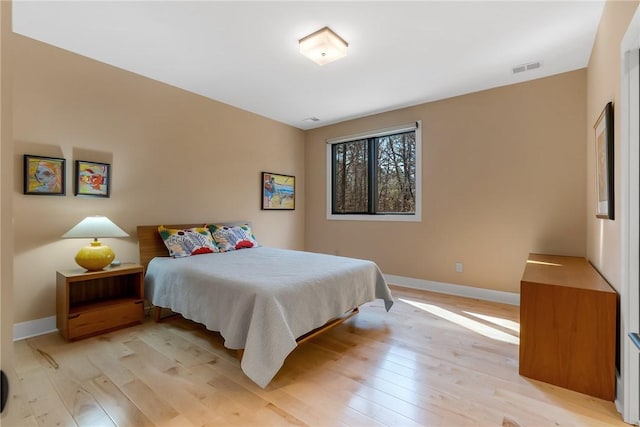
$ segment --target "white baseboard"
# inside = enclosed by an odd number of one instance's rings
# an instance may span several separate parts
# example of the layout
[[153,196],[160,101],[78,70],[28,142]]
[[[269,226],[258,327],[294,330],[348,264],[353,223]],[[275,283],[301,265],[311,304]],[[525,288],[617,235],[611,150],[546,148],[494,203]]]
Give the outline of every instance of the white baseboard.
[[454,284],[412,278],[387,274],[383,274],[388,283],[409,288],[465,297],[514,305],[520,305],[520,295],[516,293],[486,289]]
[[41,335],[57,331],[56,324],[56,316],[52,316],[44,318],[14,324],[13,331],[13,341],[17,341]]

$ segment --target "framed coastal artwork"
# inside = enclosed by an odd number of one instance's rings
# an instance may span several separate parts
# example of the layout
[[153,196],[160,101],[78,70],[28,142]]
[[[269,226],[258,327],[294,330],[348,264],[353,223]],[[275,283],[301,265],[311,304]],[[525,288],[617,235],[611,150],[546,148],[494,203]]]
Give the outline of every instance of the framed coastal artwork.
[[262,201],[261,210],[291,210],[295,209],[295,176],[266,172],[262,172],[261,189]]
[[35,195],[65,195],[65,159],[61,158],[47,157],[24,154],[24,165],[23,190],[24,194]]

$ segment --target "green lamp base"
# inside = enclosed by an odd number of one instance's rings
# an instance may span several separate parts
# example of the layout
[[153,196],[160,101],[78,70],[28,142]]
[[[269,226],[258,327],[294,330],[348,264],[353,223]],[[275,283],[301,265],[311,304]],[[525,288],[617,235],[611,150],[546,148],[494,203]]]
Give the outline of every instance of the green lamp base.
[[109,265],[114,260],[115,256],[113,251],[110,247],[102,245],[98,240],[91,242],[91,246],[86,246],[80,249],[75,258],[76,263],[82,267],[90,271],[98,271]]

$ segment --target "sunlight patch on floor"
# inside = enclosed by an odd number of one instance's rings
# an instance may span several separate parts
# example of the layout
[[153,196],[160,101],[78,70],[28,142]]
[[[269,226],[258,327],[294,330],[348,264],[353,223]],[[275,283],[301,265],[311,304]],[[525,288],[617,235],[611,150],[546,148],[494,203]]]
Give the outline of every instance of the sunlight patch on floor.
[[518,333],[520,332],[520,323],[507,319],[476,313],[470,312],[465,310],[464,313],[481,319]]
[[517,345],[519,344],[519,338],[495,328],[472,319],[434,305],[424,303],[401,298],[399,300],[427,312],[477,333],[492,339]]

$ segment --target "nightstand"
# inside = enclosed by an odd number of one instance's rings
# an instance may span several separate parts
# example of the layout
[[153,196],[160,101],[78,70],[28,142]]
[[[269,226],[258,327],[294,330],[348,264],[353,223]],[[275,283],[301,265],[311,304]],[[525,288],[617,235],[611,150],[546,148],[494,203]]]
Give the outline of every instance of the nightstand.
[[68,340],[73,340],[82,338],[142,322],[144,310],[144,293],[143,282],[144,270],[141,265],[130,263],[123,264],[116,267],[109,267],[99,271],[87,271],[83,269],[66,270],[57,272],[57,316],[56,325],[63,337]]

